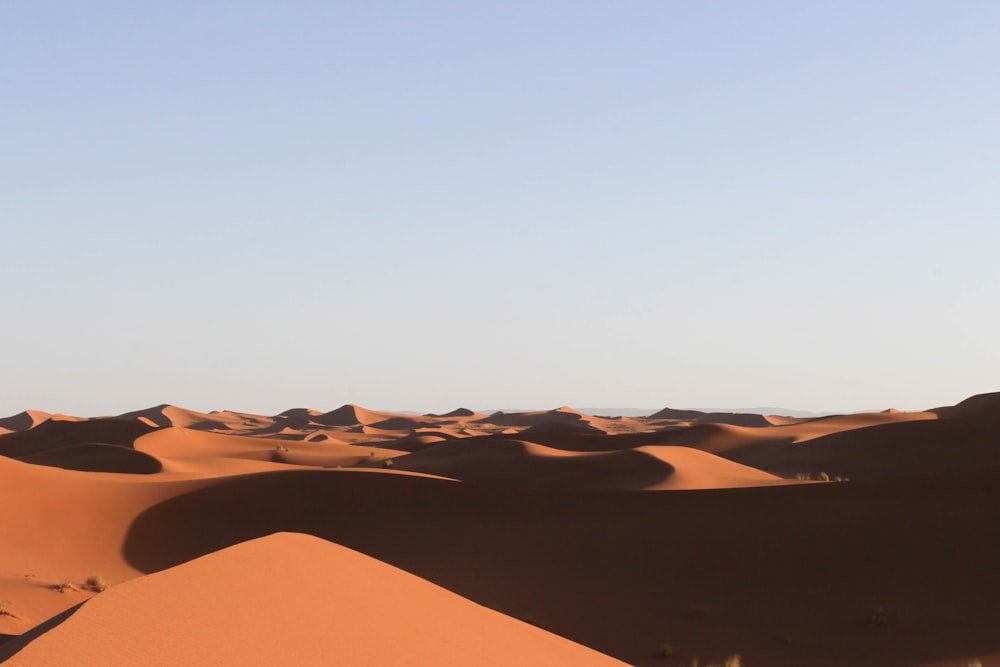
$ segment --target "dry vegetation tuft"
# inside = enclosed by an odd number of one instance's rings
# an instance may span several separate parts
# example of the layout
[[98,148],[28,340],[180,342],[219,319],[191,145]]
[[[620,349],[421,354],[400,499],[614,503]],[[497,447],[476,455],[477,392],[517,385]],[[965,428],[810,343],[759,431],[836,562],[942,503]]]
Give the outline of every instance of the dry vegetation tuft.
[[96,573],[90,575],[84,583],[84,588],[96,592],[104,592],[109,586],[109,584],[105,577],[100,574]]

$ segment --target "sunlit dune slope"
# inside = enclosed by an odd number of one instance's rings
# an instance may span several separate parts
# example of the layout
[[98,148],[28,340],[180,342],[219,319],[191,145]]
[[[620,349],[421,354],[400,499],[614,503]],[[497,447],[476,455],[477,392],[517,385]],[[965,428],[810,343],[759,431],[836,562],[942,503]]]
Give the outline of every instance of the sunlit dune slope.
[[[239,544],[165,571],[121,584],[83,604],[76,612],[33,640],[13,656],[8,664],[80,666],[127,664],[141,665],[342,665],[380,667],[405,664],[430,666],[513,665],[552,667],[613,666],[623,663],[545,631],[478,605],[408,573],[351,550],[309,535],[282,533]],[[128,628],[113,638],[104,636],[108,628]]]

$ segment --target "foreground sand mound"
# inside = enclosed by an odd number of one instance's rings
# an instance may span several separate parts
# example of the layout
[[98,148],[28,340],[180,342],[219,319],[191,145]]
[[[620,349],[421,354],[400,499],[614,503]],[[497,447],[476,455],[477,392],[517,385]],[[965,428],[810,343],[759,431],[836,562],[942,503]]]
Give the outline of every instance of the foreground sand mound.
[[[573,642],[474,603],[418,577],[344,547],[308,535],[280,533],[224,549],[174,568],[118,585],[84,603],[72,614],[15,653],[10,665],[92,666],[97,665],[334,665],[384,667],[388,665],[467,666],[474,665],[516,665],[544,667],[611,666],[625,664]],[[128,629],[111,638],[106,635],[109,628]]]
[[[993,534],[1000,521],[1000,434],[988,398],[966,401],[967,416],[926,413],[875,413],[793,421],[761,428],[681,421],[587,419],[570,414],[558,432],[455,420],[413,434],[359,425],[319,427],[308,413],[280,420],[232,412],[210,414],[228,426],[224,434],[173,426],[152,431],[132,445],[162,462],[163,472],[146,475],[62,470],[0,456],[5,502],[0,504],[0,598],[12,615],[0,615],[0,633],[23,634],[92,594],[79,588],[89,573],[99,572],[117,584],[277,531],[309,533],[394,565],[483,605],[642,667],[720,664],[726,655],[740,652],[749,667],[838,667],[867,665],[963,667],[977,657],[988,667],[1000,664],[1000,579],[995,574],[1000,545]],[[776,472],[857,470],[850,483],[791,483],[733,462],[752,463]],[[87,641],[114,645],[161,603],[145,613],[112,621]],[[188,606],[194,616],[203,604],[227,637],[228,617],[215,604],[237,587],[230,584]],[[403,470],[422,458],[466,476],[468,482],[431,477]],[[361,632],[362,643],[388,642],[395,636],[393,628],[368,614],[379,638]],[[282,618],[284,607],[266,594],[256,622]],[[275,558],[266,576],[281,577],[298,562],[288,555]],[[303,467],[335,465],[350,455],[363,469],[325,470]],[[652,485],[641,477],[667,465],[673,472]],[[283,638],[258,625],[256,634],[279,646]],[[55,457],[74,442],[39,447]],[[491,447],[507,429],[515,446]],[[0,448],[32,432],[0,436]],[[609,435],[574,427],[596,424]],[[136,418],[131,425],[150,429],[156,425]],[[672,644],[674,656],[663,657],[663,642]],[[298,594],[287,605],[299,616]],[[144,652],[130,664],[151,664]],[[78,589],[53,590],[67,580]]]
[[[458,593],[635,665],[687,667],[696,654],[704,666],[739,651],[747,665],[833,667],[852,665],[965,665],[964,656],[984,657],[1000,650],[999,580],[995,575],[1000,548],[991,531],[1000,519],[1000,487],[993,472],[853,482],[674,492],[511,489],[372,471],[293,471],[220,480],[155,506],[135,519],[121,551],[133,566],[148,573],[246,540],[284,530],[310,533],[371,555]],[[665,640],[673,644],[678,656],[671,662],[658,655]],[[871,617],[882,606],[889,624],[874,626]]]

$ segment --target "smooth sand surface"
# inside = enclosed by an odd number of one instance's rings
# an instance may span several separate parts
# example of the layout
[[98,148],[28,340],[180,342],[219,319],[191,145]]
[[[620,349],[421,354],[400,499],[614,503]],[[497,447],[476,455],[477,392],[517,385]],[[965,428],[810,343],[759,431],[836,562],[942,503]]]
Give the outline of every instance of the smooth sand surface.
[[526,623],[481,606],[415,576],[357,552],[305,534],[280,533],[229,547],[170,569],[120,584],[83,604],[76,612],[11,656],[9,664],[26,666],[161,665],[355,665],[359,666],[414,665],[467,667],[471,665],[518,665],[544,667],[607,667],[626,664]]
[[[535,664],[583,664],[607,658],[581,650],[574,642],[634,665],[709,665],[738,652],[746,665],[842,667],[846,665],[935,666],[1000,665],[1000,578],[994,573],[1000,558],[1000,395],[986,395],[920,413],[890,411],[809,419],[779,419],[674,411],[647,418],[594,418],[571,408],[487,415],[461,409],[438,416],[381,412],[350,405],[328,411],[297,407],[272,416],[227,411],[201,412],[165,405],[111,417],[83,418],[28,411],[0,421],[0,473],[6,502],[0,504],[0,653],[4,637],[30,640],[12,664],[201,664],[274,662],[276,646],[296,664],[310,664],[303,640],[331,627],[351,630],[317,640],[349,664],[530,664],[518,651],[539,642],[554,652]],[[97,572],[113,585],[95,599],[84,583]],[[395,657],[401,645],[413,647],[414,663]],[[449,635],[494,638],[454,643]],[[85,602],[71,617],[55,618]]]

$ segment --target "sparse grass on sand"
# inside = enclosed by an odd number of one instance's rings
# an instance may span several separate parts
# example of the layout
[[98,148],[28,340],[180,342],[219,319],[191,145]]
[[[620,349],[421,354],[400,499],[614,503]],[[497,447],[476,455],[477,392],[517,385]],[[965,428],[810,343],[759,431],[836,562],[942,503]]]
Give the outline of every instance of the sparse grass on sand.
[[51,585],[51,588],[56,591],[60,593],[64,593],[68,590],[79,590],[75,585],[68,580],[63,580]]

